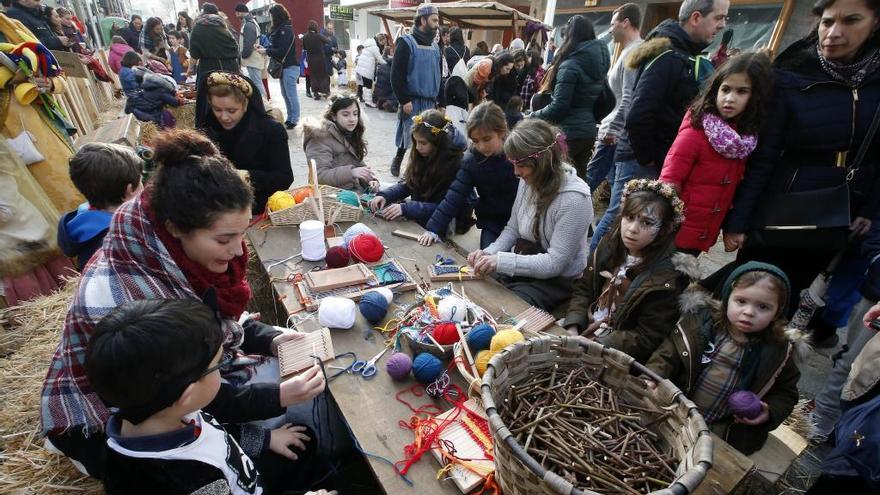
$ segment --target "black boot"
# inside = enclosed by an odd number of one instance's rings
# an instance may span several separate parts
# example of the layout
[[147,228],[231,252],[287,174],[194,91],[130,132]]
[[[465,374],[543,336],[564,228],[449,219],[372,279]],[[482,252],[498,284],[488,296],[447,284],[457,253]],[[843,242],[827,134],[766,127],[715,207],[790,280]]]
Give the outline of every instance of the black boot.
[[399,148],[397,153],[391,165],[390,172],[394,177],[399,177],[400,173],[401,164],[406,150],[402,148]]

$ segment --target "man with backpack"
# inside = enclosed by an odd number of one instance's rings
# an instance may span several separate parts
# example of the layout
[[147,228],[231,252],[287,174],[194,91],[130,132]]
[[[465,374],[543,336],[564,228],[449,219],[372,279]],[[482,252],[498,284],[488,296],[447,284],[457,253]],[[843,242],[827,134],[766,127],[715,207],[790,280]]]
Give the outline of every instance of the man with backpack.
[[239,33],[239,46],[241,53],[241,64],[246,70],[248,76],[261,93],[264,99],[267,97],[265,88],[262,83],[262,73],[266,63],[264,56],[258,52],[255,48],[259,41],[261,33],[260,27],[250,13],[248,7],[243,3],[238,3],[235,7],[236,16],[241,20],[241,27]]
[[631,178],[658,178],[666,155],[674,140],[689,105],[713,71],[712,63],[700,55],[711,43],[717,33],[726,26],[730,0],[685,0],[680,7],[678,21],[670,19],[662,22],[648,35],[647,40],[632,53],[626,61],[628,76],[633,79],[631,97],[624,92],[623,100],[629,99],[625,117],[625,131],[619,138],[615,155],[615,173],[609,206],[597,227],[591,242],[591,251],[595,248],[616,217],[624,186]]

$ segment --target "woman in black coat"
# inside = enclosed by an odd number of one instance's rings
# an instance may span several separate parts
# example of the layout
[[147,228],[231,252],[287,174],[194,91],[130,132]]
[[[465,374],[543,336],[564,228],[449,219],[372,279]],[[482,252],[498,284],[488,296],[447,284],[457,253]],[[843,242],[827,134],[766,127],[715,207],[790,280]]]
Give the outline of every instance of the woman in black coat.
[[265,112],[261,95],[255,85],[247,78],[237,73],[221,71],[213,71],[201,79],[197,98],[202,101],[206,111],[197,118],[196,127],[201,130],[216,143],[221,151],[250,182],[254,189],[254,203],[252,211],[255,215],[263,212],[268,198],[275,191],[288,189],[293,181],[287,133],[283,126]]
[[319,101],[321,96],[328,96],[330,92],[330,76],[327,69],[327,63],[325,55],[325,46],[329,44],[330,40],[326,37],[318,32],[318,25],[316,21],[312,20],[308,24],[308,32],[302,37],[302,47],[307,53],[307,59],[310,72],[310,79],[311,89],[315,99]]
[[[821,18],[817,30],[784,51],[776,60],[775,94],[755,152],[751,157],[733,206],[724,223],[724,245],[729,252],[739,248],[737,263],[753,260],[769,262],[782,268],[791,278],[792,294],[798,295],[828,264],[836,251],[833,245],[816,248],[804,248],[803,235],[820,235],[815,231],[791,231],[791,246],[778,247],[760,243],[754,232],[764,226],[760,216],[762,202],[786,192],[812,191],[841,185],[847,181],[847,169],[852,163],[861,145],[880,102],[880,0],[841,1],[819,0],[813,11]],[[875,137],[861,166],[852,172],[849,182],[851,229],[863,235],[880,214],[880,139]],[[834,334],[832,327],[814,336],[814,343]],[[841,231],[839,242],[848,235]]]

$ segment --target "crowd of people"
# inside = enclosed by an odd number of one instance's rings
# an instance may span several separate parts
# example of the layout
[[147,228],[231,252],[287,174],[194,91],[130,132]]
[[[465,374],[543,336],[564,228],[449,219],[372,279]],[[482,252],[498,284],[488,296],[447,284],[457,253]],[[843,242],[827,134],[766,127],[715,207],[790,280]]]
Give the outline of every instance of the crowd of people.
[[[564,316],[562,325],[570,338],[591,339],[624,352],[673,383],[697,405],[710,429],[746,455],[756,451],[796,407],[803,346],[836,346],[836,329],[847,327],[847,342],[814,404],[811,441],[835,440],[812,494],[847,488],[863,494],[878,488],[876,423],[880,406],[876,361],[880,308],[880,138],[880,3],[876,0],[817,0],[817,27],[776,56],[760,50],[709,58],[704,52],[727,25],[729,0],[684,0],[677,19],[664,20],[642,39],[642,11],[632,2],[614,9],[610,33],[621,49],[614,59],[585,16],[571,16],[558,49],[538,35],[490,50],[483,41],[470,51],[459,28],[441,28],[436,4],[419,5],[411,31],[392,43],[384,34],[365,40],[353,60],[358,92],[333,95],[329,79],[343,59],[332,26],[310,22],[297,59],[290,15],[279,3],[270,7],[271,27],[265,37],[243,4],[235,8],[243,27],[234,33],[213,4],[206,3],[195,20],[181,12],[174,30],[166,32],[160,20],[135,18],[115,36],[110,58],[136,111],[161,122],[161,105],[171,104],[162,68],[196,76],[198,131],[172,130],[156,137],[154,176],[144,185],[137,155],[113,144],[83,146],[71,161],[71,178],[90,203],[60,219],[59,242],[84,271],[42,390],[42,424],[49,443],[116,492],[184,483],[189,493],[221,486],[236,494],[334,488],[339,481],[314,440],[321,432],[287,424],[288,407],[312,401],[326,386],[318,366],[280,382],[274,361],[279,343],[302,335],[241,316],[252,293],[245,277],[248,252],[243,238],[253,216],[264,212],[268,196],[293,182],[287,132],[265,112],[266,71],[281,79],[288,129],[301,124],[296,83],[308,66],[307,93],[330,101],[322,117],[302,120],[304,152],[316,164],[319,183],[375,195],[368,207],[384,220],[410,219],[424,228],[418,242],[426,247],[477,226],[480,246],[466,257],[471,271],[497,280],[529,304]],[[400,182],[382,185],[369,165],[363,105],[396,106],[395,156],[390,169]],[[706,277],[697,259],[720,241],[737,259]],[[761,410],[752,418],[733,413],[728,400],[737,391],[751,391]],[[592,193],[604,180],[610,185],[610,203],[601,218],[594,217]],[[15,0],[20,11],[35,0]]]

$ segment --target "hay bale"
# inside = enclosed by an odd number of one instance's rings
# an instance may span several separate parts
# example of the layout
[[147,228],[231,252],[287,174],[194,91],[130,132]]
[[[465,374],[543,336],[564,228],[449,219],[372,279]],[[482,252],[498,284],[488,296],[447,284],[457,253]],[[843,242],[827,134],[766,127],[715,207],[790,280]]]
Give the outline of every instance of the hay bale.
[[63,321],[80,279],[68,278],[62,288],[51,294],[2,311],[0,317],[14,324],[4,332],[3,339],[19,347],[16,351],[0,359],[0,401],[3,405],[0,416],[0,493],[40,494],[104,493],[100,483],[79,473],[68,459],[45,450],[40,432],[40,391],[51,358],[60,340]]
[[189,102],[177,107],[166,107],[169,112],[175,117],[176,121],[175,127],[179,129],[195,129],[195,112],[196,106],[195,102]]

